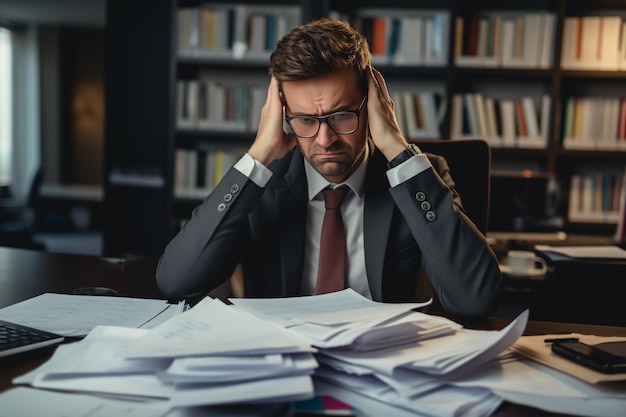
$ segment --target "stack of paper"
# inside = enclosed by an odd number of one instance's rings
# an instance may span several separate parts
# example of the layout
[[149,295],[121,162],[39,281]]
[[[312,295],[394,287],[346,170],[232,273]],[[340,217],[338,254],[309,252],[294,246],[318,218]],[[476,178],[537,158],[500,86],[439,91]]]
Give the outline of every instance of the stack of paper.
[[428,305],[431,301],[424,303],[405,303],[389,304],[374,302],[363,297],[350,288],[342,291],[311,297],[300,297],[265,299],[229,299],[233,304],[240,309],[283,326],[315,347],[322,348],[348,347],[360,351],[386,348],[452,333],[461,326],[446,318],[426,315],[412,310]]
[[99,326],[80,342],[60,346],[50,360],[36,370],[14,380],[18,384],[29,384],[33,387],[167,401],[172,406],[189,406],[270,401],[279,402],[311,397],[313,393],[311,375],[318,364],[312,354],[314,350],[277,325],[237,311],[217,300],[206,298],[193,308],[150,330],[103,326]]
[[496,357],[514,343],[524,331],[528,316],[526,311],[502,331],[480,331],[464,329],[456,323],[445,318],[413,312],[417,304],[383,304],[370,301],[349,290],[315,297],[284,299],[231,299],[237,307],[281,324],[319,348],[316,357],[322,365],[315,373],[317,383],[330,382],[338,389],[339,395],[349,394],[343,399],[350,403],[351,395],[358,393],[357,406],[363,397],[395,407],[394,413],[406,411],[431,416],[485,416],[491,414],[503,400],[488,388],[455,386],[449,382]]

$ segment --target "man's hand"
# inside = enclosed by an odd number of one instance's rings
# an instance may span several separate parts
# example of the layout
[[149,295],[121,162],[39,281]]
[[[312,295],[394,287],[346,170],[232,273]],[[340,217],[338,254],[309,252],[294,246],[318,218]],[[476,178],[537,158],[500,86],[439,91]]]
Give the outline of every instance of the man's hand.
[[278,81],[272,77],[269,87],[266,101],[261,111],[261,116],[255,140],[248,151],[248,154],[266,166],[267,166],[273,161],[281,158],[291,149],[296,145],[295,137],[290,137],[283,129],[283,104],[279,90]]
[[370,133],[375,145],[385,156],[389,161],[401,153],[409,144],[407,140],[404,136],[399,126],[394,109],[394,103],[389,95],[386,84],[380,72],[370,66],[370,70],[368,73],[368,103],[367,103],[369,127]]

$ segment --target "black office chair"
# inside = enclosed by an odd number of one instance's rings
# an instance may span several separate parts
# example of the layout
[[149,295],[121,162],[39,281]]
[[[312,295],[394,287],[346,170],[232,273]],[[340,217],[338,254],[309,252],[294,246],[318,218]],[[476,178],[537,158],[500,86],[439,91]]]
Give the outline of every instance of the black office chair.
[[[435,139],[412,141],[424,152],[444,156],[449,166],[451,175],[455,183],[455,188],[459,192],[464,209],[475,225],[483,234],[487,233],[489,215],[491,158],[491,150],[489,145],[486,141],[479,139],[464,139],[452,140]],[[421,269],[416,291],[416,299],[422,301],[433,298],[433,304],[428,308],[428,312],[437,313],[444,312],[424,269]]]
[[423,152],[436,154],[444,157],[449,165],[451,175],[455,182],[457,191],[460,193],[463,206],[472,221],[483,234],[487,233],[489,215],[491,159],[491,150],[489,145],[486,141],[479,139],[460,139],[458,140],[425,140],[413,141]]
[[0,199],[0,246],[45,250],[45,245],[34,240],[36,211],[40,196],[40,190],[43,183],[44,175],[43,167],[39,167],[33,176],[27,197],[23,202],[12,197]]

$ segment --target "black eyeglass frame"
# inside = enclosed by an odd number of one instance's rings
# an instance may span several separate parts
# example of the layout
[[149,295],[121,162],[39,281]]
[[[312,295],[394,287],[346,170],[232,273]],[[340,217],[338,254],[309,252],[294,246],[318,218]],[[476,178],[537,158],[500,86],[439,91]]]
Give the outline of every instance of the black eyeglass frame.
[[[322,123],[325,122],[330,128],[334,132],[341,135],[346,135],[351,134],[358,130],[360,126],[360,115],[364,106],[367,101],[368,95],[366,94],[363,99],[357,110],[346,110],[334,112],[323,116],[305,115],[287,116],[285,110],[285,119],[292,130],[294,135],[300,138],[306,139],[315,137],[319,132]],[[329,118],[344,113],[350,113],[356,115],[357,119],[357,125],[353,130],[346,132],[338,132],[328,121]],[[311,135],[302,136],[297,134],[290,122],[294,119],[300,119],[316,119],[318,122],[318,127],[315,133]],[[285,109],[287,109],[288,105],[285,105]]]

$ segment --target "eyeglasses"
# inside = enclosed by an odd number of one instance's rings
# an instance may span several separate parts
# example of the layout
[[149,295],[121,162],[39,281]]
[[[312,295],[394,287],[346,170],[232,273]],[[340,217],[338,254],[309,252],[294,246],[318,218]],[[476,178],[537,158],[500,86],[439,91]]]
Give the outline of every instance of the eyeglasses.
[[302,115],[294,116],[284,116],[287,122],[295,135],[301,138],[312,138],[318,134],[322,122],[326,122],[333,131],[338,134],[350,134],[355,132],[359,127],[359,119],[361,111],[367,100],[367,95],[365,95],[358,109],[353,111],[339,111],[323,116]]

